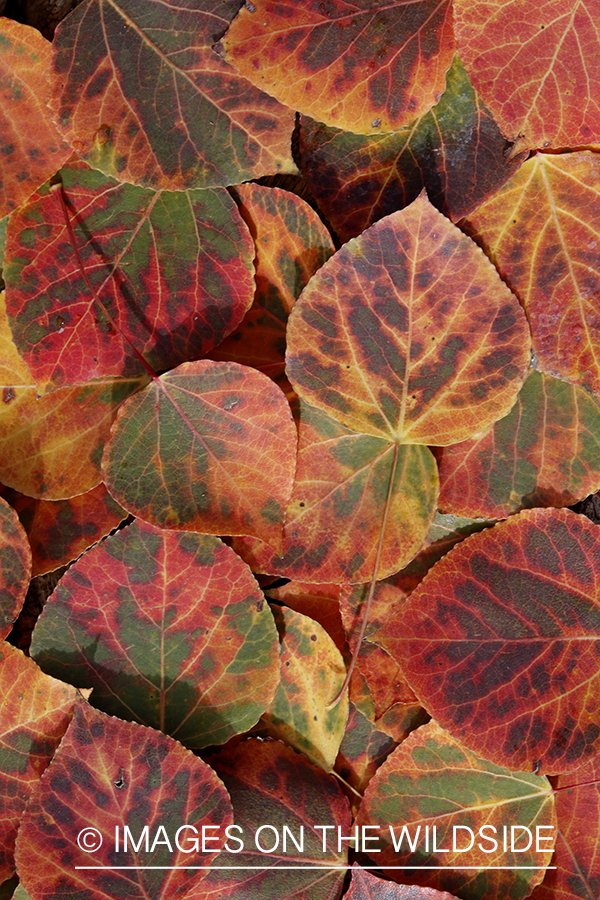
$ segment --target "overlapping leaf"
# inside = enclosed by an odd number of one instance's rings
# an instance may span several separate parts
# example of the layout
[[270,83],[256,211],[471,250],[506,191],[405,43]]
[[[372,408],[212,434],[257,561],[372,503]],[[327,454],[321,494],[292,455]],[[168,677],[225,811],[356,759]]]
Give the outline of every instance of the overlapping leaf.
[[556,849],[552,861],[553,869],[548,871],[543,882],[532,894],[532,900],[578,900],[595,897],[600,883],[600,863],[599,850],[596,838],[600,821],[600,761],[596,759],[584,767],[568,775],[559,776],[555,788],[555,799],[557,819],[557,832]]
[[600,103],[597,98],[600,85],[597,63],[600,47],[597,23],[600,7],[598,0],[583,0],[574,4],[563,0],[543,0],[531,14],[531,8],[518,0],[454,0],[454,17],[458,49],[475,87],[492,112],[506,137],[511,140],[519,139],[521,144],[528,148],[551,145],[558,147],[586,145],[600,141]]
[[136,350],[157,372],[201,356],[218,344],[240,321],[253,300],[253,241],[230,195],[223,189],[207,191],[157,192],[119,183],[80,163],[64,168],[60,174],[81,262],[97,296],[92,295],[84,280],[69,235],[60,198],[47,184],[11,218],[8,231],[4,275],[7,286],[7,310],[16,344],[40,387],[81,383],[100,376],[132,375],[143,371]]
[[240,206],[240,212],[254,239],[256,248],[256,291],[253,304],[239,327],[210,354],[210,359],[231,360],[254,367],[278,381],[283,374],[285,365],[285,335],[287,319],[297,297],[314,273],[334,251],[332,240],[327,230],[311,207],[296,195],[282,190],[251,183],[238,186],[235,190]]
[[0,23],[0,120],[2,170],[0,181],[0,218],[21,205],[37,187],[62,165],[71,153],[71,149],[61,139],[52,123],[46,106],[48,73],[50,64],[51,45],[36,29],[3,17]]
[[585,152],[554,155],[538,154],[527,162],[509,183],[469,218],[469,231],[483,244],[505,280],[521,299],[531,325],[532,339],[540,370],[586,386],[596,393],[600,393],[600,324],[597,313],[596,298],[600,287],[600,174],[595,153]]
[[473,750],[488,759],[522,770],[560,773],[578,768],[600,752],[600,583],[600,532],[588,519],[563,509],[529,510],[463,541],[438,563],[407,600],[400,613],[378,632],[377,638],[400,663],[407,680],[429,713]]
[[[397,746],[397,741],[390,735],[376,727],[372,721],[352,703],[350,703],[347,725],[336,761],[335,770],[359,795],[363,794],[370,780],[391,751]],[[360,796],[351,798],[356,806],[360,801]]]
[[13,623],[17,617],[25,597],[31,575],[31,551],[26,533],[19,523],[16,512],[0,497],[0,639],[4,638],[10,631]]
[[255,581],[245,564],[216,537],[164,531],[137,521],[91,550],[70,569],[45,607],[34,631],[31,652],[43,669],[80,687],[93,687],[92,704],[109,713],[155,727],[193,748],[222,743],[253,726],[272,700],[279,682],[279,660],[277,635],[272,616]]
[[[379,579],[396,571],[418,551],[433,517],[438,490],[437,468],[431,452],[424,446],[397,446],[379,437],[355,433],[315,408],[300,403],[298,461],[292,494],[286,515],[282,556],[256,541],[244,539],[235,543],[235,547],[255,570],[320,583],[363,582],[373,576],[380,542],[382,546],[378,569]],[[392,477],[391,499],[387,507],[386,526],[382,533],[387,497]]]
[[310,281],[291,314],[288,333],[288,376],[301,397],[332,415],[346,427],[395,442],[444,445],[454,443],[488,427],[512,407],[529,362],[529,340],[526,320],[515,298],[475,246],[421,196],[406,209],[385,218],[337,252]]
[[32,553],[32,576],[44,574],[65,565],[78,557],[89,547],[111,532],[127,515],[108,493],[101,483],[97,488],[66,500],[51,501],[37,500],[7,489],[1,492],[17,512],[28,537]]
[[[88,898],[126,897],[130,900],[165,900],[184,896],[192,878],[199,881],[204,873],[196,870],[192,876],[184,869],[191,864],[189,850],[193,850],[193,865],[209,866],[218,851],[212,843],[203,848],[200,836],[196,852],[193,842],[205,825],[222,837],[232,818],[231,802],[222,783],[211,768],[171,738],[140,725],[108,717],[81,701],[76,704],[74,717],[51,764],[33,792],[19,830],[16,851],[17,870],[26,891],[37,900],[50,900],[60,893],[74,895],[83,892]],[[176,843],[176,832],[184,824],[193,827],[178,834],[181,850]],[[92,855],[80,848],[93,846],[102,840]],[[124,847],[126,825],[129,829],[127,851]],[[147,825],[148,845],[142,836]],[[131,845],[132,839],[139,848],[135,852]],[[117,827],[120,845],[116,848]]]
[[281,648],[280,657],[281,679],[274,698],[263,717],[271,733],[305,754],[308,759],[328,771],[332,770],[344,732],[348,715],[348,700],[346,695],[332,710],[327,708],[342,687],[346,671],[342,656],[327,633],[317,622],[292,610],[273,607],[273,612],[280,636]]
[[600,403],[584,389],[532,370],[525,383],[511,412],[484,435],[444,449],[440,470],[440,507],[465,515],[503,517],[522,508],[537,506],[564,506],[572,504],[600,488]]
[[143,7],[135,0],[92,0],[81,5],[61,25],[54,39],[50,105],[60,131],[79,154],[94,167],[118,179],[157,189],[182,190],[236,184],[268,173],[295,170],[290,151],[293,113],[254,87],[212,51],[212,44],[223,34],[238,7],[236,0],[204,0],[180,5],[172,0],[145,0]]
[[[311,764],[302,756],[279,742],[261,742],[249,740],[234,748],[228,749],[210,758],[210,762],[228,789],[234,809],[237,841],[229,841],[233,852],[223,852],[218,859],[218,866],[237,868],[233,871],[214,869],[197,888],[191,890],[185,900],[268,900],[282,896],[308,897],[312,900],[338,900],[344,879],[347,859],[347,842],[337,853],[337,841],[329,841],[325,853],[323,849],[323,832],[314,830],[314,824],[338,824],[345,836],[351,833],[349,804],[334,778]],[[275,834],[269,827],[260,832],[257,846],[255,836],[258,829],[269,823],[279,834],[279,845],[271,852],[261,852],[260,847],[271,849],[275,842]],[[338,871],[322,871],[319,866],[337,867]],[[299,868],[282,870],[285,865]]]
[[279,388],[262,373],[238,364],[206,361],[185,364],[157,379],[121,409],[103,460],[104,481],[114,498],[131,513],[162,527],[221,534],[253,534],[278,547],[284,512],[291,489],[295,463],[297,437],[288,403]]
[[[477,757],[432,721],[411,734],[388,758],[369,783],[357,820],[358,824],[375,824],[381,827],[379,846],[384,849],[372,857],[381,865],[414,867],[388,873],[397,881],[416,883],[456,894],[464,900],[501,900],[506,897],[525,898],[542,879],[551,858],[556,826],[552,790],[546,778],[502,768]],[[504,848],[504,827],[509,835]],[[525,830],[529,829],[533,836],[531,843]]]
[[341,240],[345,241],[357,235],[376,221],[413,201],[424,186],[433,205],[454,221],[471,212],[512,177],[522,162],[522,155],[510,155],[510,146],[473,88],[457,56],[447,75],[446,90],[436,106],[419,119],[393,134],[361,136],[333,129],[304,117],[301,122],[299,143],[300,167],[313,193]]
[[100,459],[117,409],[126,398],[147,383],[147,375],[129,378],[107,378],[76,387],[61,389],[38,399],[36,387],[12,340],[5,315],[4,296],[0,293],[0,389],[2,400],[0,407],[0,482],[31,497],[47,499],[61,499],[71,497],[96,487],[100,481]]
[[280,587],[265,590],[265,594],[268,598],[284,604],[293,610],[318,622],[326,631],[342,655],[347,649],[346,638],[341,619],[339,606],[340,598],[340,584],[313,584],[294,581],[289,581]]
[[360,867],[355,863],[352,869],[352,880],[345,897],[349,900],[457,900],[453,896],[445,892],[440,892],[434,889],[410,885],[400,885],[385,881],[373,875]]
[[0,645],[0,754],[2,761],[0,777],[0,794],[2,809],[0,816],[0,884],[14,873],[14,844],[17,830],[30,794],[51,759],[71,719],[76,693],[74,688],[42,673],[35,663],[7,642]]
[[255,84],[288,105],[325,123],[359,133],[396,130],[427,111],[443,92],[445,75],[451,63],[454,50],[451,3],[447,0],[399,0],[385,4],[364,0],[350,4],[337,0],[324,4],[317,0],[299,1],[256,0],[252,5],[243,7],[222,41],[226,59]]

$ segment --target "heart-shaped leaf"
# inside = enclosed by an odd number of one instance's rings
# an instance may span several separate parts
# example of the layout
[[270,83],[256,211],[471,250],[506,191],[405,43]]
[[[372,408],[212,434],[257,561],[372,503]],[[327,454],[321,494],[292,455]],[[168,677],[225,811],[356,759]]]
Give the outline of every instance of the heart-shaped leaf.
[[31,654],[44,670],[80,687],[94,687],[91,703],[106,712],[159,729],[193,748],[222,743],[253,726],[270,703],[279,684],[279,660],[277,635],[271,614],[247,566],[215,536],[164,531],[137,521],[85,554],[65,575],[40,616],[33,635]]
[[359,826],[372,824],[378,826],[380,853],[372,855],[377,864],[399,867],[388,872],[393,879],[449,891],[465,900],[502,900],[509,897],[519,900],[528,896],[535,885],[541,882],[551,858],[556,826],[552,789],[546,778],[502,768],[477,757],[435,723],[431,722],[411,734],[383,763],[368,786],[357,820]]
[[[41,388],[80,383],[101,376],[134,375],[144,371],[136,351],[158,372],[206,354],[238,324],[253,300],[253,241],[230,195],[223,189],[201,191],[157,192],[116,182],[80,163],[62,169],[60,176],[78,255],[72,245],[61,200],[47,183],[11,218],[8,230],[4,275],[7,286],[7,310],[15,343]],[[91,293],[81,271],[79,260],[95,293]]]
[[0,218],[23,204],[33,191],[64,163],[71,153],[69,146],[61,140],[51,120],[46,106],[48,73],[50,64],[51,45],[36,29],[3,17],[0,22],[0,122],[2,165],[2,176],[0,182]]
[[384,5],[373,0],[361,0],[351,5],[340,0],[279,3],[275,0],[257,0],[241,9],[222,42],[227,60],[252,82],[288,105],[321,121],[353,132],[395,131],[429,109],[444,89],[444,79],[454,52],[451,2],[447,0],[399,0]]
[[284,512],[291,489],[295,463],[297,435],[289,406],[281,390],[264,374],[238,364],[205,360],[185,364],[155,380],[121,409],[103,460],[104,481],[114,498],[129,511],[150,523],[169,528],[220,534],[254,534],[275,546],[279,545]]
[[222,782],[208,765],[171,738],[149,728],[104,715],[81,701],[77,703],[73,719],[52,762],[32,794],[19,829],[16,848],[17,871],[24,886],[34,900],[50,900],[61,893],[73,896],[83,891],[91,900],[125,896],[131,900],[165,900],[184,896],[194,880],[202,879],[203,871],[197,870],[192,877],[186,869],[193,851],[193,866],[209,866],[218,852],[214,844],[203,841],[203,834],[223,836],[232,819],[231,803]]
[[223,34],[238,7],[237,0],[199,0],[182,4],[172,0],[145,0],[142,6],[135,0],[89,0],[79,6],[61,25],[54,39],[50,105],[60,131],[79,154],[94,167],[118,179],[156,189],[182,190],[236,184],[265,174],[295,170],[290,149],[293,113],[253,86],[213,52],[212,45]]
[[0,884],[14,873],[14,845],[18,827],[31,792],[51,760],[72,716],[76,692],[74,688],[44,674],[32,660],[6,642],[1,642],[0,650],[0,756],[2,761],[0,777],[0,800],[3,808],[0,817]]
[[503,517],[522,508],[537,506],[568,506],[600,489],[600,401],[582,388],[532,370],[525,383],[512,410],[483,435],[444,449],[440,467],[440,507],[463,515]]
[[440,560],[410,596],[399,613],[378,632],[377,639],[398,660],[409,683],[429,713],[479,755],[516,769],[554,774],[573,770],[600,752],[600,587],[597,580],[600,562],[600,531],[587,518],[563,509],[535,509],[524,512],[466,539]]
[[32,555],[27,536],[19,521],[16,513],[4,499],[0,498],[0,639],[8,635],[24,601],[31,575],[31,565]]

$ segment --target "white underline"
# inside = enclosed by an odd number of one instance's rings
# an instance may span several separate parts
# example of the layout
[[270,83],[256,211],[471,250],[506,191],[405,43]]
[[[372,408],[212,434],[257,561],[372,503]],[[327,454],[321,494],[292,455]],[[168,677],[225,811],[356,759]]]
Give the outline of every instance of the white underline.
[[[352,865],[338,866],[327,866],[318,865],[298,866],[272,865],[268,866],[136,866],[116,866],[112,867],[98,866],[76,866],[75,870],[103,870],[107,871],[120,870],[239,870],[249,871],[268,870],[274,871],[283,870],[352,870]],[[476,871],[495,870],[521,870],[556,869],[556,866],[540,866],[491,866],[487,867],[473,866],[452,866],[452,870],[472,870]],[[447,869],[448,866],[375,866],[369,867],[359,867],[363,870],[436,870]]]

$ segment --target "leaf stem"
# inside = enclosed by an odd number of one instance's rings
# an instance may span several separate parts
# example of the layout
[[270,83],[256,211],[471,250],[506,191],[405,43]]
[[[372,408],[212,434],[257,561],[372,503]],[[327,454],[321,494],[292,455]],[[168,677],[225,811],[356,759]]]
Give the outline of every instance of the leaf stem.
[[58,196],[62,209],[68,234],[76,259],[78,267],[88,289],[113,328],[131,348],[135,357],[153,380],[157,380],[157,375],[128,337],[119,326],[108,310],[91,283],[83,265],[65,198],[63,186],[61,182],[52,183],[50,190]]
[[348,686],[358,659],[363,639],[365,635],[376,584],[389,512],[398,458],[399,445],[395,443],[389,482],[382,520],[382,523],[375,564],[360,630],[353,653],[342,687],[326,709],[331,710],[338,704]]

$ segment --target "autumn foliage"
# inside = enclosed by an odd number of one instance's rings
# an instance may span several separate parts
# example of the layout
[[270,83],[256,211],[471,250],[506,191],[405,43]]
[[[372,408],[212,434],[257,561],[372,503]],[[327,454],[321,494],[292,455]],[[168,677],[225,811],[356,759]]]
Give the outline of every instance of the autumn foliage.
[[[600,489],[600,0],[389,0],[143,0],[83,0],[60,24],[51,43],[27,25],[0,17],[0,722],[0,899],[157,900],[339,900],[596,900],[600,878],[600,530],[568,507]],[[32,577],[59,570],[61,578],[28,636],[19,618]]]

